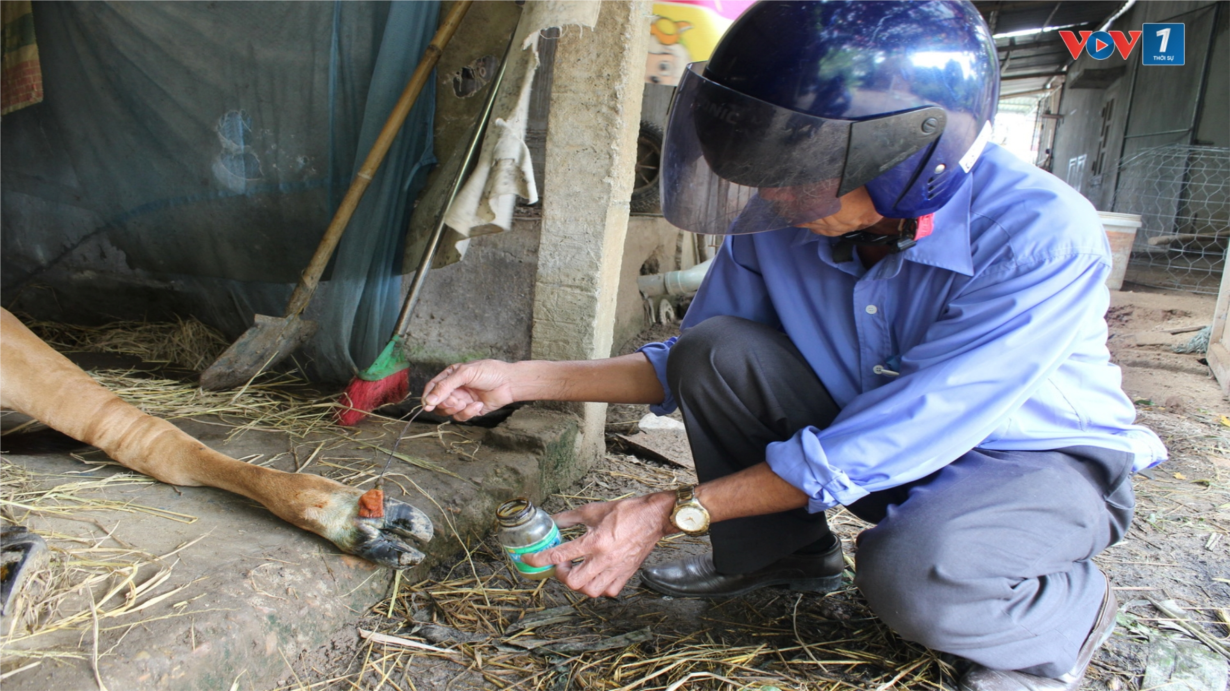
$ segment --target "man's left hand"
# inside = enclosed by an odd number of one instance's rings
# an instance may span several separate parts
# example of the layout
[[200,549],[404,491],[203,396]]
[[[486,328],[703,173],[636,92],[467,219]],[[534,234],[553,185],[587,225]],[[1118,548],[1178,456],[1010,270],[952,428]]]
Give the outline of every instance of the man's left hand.
[[616,597],[661,538],[676,531],[669,519],[675,499],[672,493],[658,493],[615,501],[590,503],[571,511],[562,512],[554,517],[560,529],[583,524],[589,529],[581,537],[546,551],[526,556],[522,559],[527,565],[539,567],[555,564],[557,578],[570,588],[591,597]]

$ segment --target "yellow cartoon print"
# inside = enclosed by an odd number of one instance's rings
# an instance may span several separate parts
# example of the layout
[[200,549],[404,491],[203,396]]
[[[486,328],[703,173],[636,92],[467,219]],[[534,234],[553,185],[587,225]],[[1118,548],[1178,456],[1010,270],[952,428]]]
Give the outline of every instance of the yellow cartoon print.
[[655,16],[650,28],[650,38],[646,71],[646,81],[655,84],[677,85],[687,64],[693,61],[688,49],[679,41],[684,32],[692,28],[690,22],[678,21],[665,17]]
[[649,28],[650,35],[645,76],[645,82],[674,86],[678,84],[688,63],[707,60],[718,40],[732,22],[701,3],[654,3]]

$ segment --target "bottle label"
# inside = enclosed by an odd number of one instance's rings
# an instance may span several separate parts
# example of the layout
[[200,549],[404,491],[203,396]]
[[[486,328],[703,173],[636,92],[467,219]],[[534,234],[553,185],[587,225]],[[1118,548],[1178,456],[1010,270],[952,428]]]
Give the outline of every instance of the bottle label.
[[558,527],[553,525],[547,536],[530,545],[513,547],[505,545],[504,549],[515,569],[521,573],[528,574],[538,574],[552,569],[555,565],[550,565],[543,567],[536,567],[523,563],[522,559],[523,555],[541,552],[553,548],[561,543],[560,533]]

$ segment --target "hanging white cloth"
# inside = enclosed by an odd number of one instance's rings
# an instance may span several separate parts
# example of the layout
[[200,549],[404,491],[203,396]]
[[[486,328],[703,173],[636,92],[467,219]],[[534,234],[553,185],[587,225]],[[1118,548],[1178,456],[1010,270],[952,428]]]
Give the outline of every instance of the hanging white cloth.
[[434,263],[438,267],[459,261],[465,254],[470,238],[505,231],[510,228],[518,196],[533,204],[539,200],[529,149],[525,141],[532,85],[539,63],[537,44],[539,32],[547,28],[573,26],[591,28],[596,25],[601,3],[583,0],[530,0],[525,6],[519,22],[514,45],[521,47],[509,56],[504,80],[494,102],[492,115],[474,170],[459,190],[443,219],[448,228]]
[[[535,50],[530,50],[520,76],[519,93],[512,112],[502,117],[492,117],[474,170],[459,191],[445,215],[445,221],[450,233],[462,236],[457,240],[509,230],[512,218],[517,196],[525,198],[531,203],[539,201],[529,149],[524,140],[528,118],[531,87],[539,61]],[[451,244],[447,238],[445,244]]]

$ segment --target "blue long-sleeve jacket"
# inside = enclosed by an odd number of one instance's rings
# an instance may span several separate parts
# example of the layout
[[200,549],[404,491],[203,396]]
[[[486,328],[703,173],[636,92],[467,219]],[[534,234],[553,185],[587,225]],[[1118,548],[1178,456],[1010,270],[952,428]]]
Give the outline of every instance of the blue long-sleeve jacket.
[[[1130,452],[1137,471],[1165,460],[1166,449],[1154,433],[1134,424],[1134,406],[1122,391],[1120,369],[1109,361],[1105,315],[1110,295],[1103,283],[1110,269],[1109,247],[1094,207],[1065,183],[992,145],[987,149],[956,196],[934,216],[934,231],[905,253],[890,255],[867,270],[858,259],[839,263],[832,258],[833,240],[796,227],[728,237],[681,325],[683,331],[716,314],[738,316],[782,329],[801,351],[842,411],[830,428],[802,428],[788,440],[768,445],[764,458],[778,475],[808,494],[812,513],[855,501],[869,493],[924,477],[976,447],[1004,450],[1049,450],[1082,444]],[[654,412],[667,413],[677,407],[664,376],[672,340],[643,347],[667,395]]]

